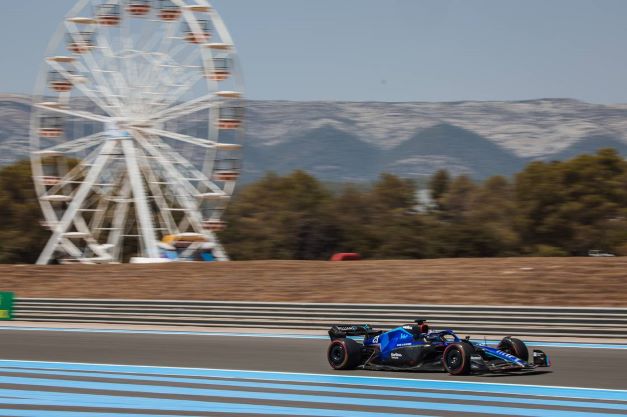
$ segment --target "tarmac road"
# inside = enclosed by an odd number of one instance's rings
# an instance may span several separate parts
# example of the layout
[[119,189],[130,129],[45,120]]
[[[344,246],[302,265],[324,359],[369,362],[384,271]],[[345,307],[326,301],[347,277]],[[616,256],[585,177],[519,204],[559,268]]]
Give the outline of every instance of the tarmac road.
[[[321,339],[309,339],[204,335],[112,333],[83,332],[0,330],[0,415],[52,417],[64,406],[62,416],[72,417],[74,409],[100,417],[111,411],[107,395],[124,393],[128,406],[115,410],[117,416],[130,416],[139,414],[118,414],[131,410],[152,415],[215,415],[221,413],[244,415],[264,414],[368,416],[374,406],[376,415],[404,416],[409,415],[449,416],[468,413],[483,415],[565,415],[572,416],[627,415],[627,349],[543,348],[550,355],[553,365],[549,371],[531,375],[455,377],[442,373],[352,371],[340,372],[331,370],[325,358],[328,341]],[[144,378],[151,388],[142,397],[142,385],[128,379],[129,374]],[[188,392],[191,383],[206,389],[208,384],[225,391]],[[15,403],[16,390],[32,400]],[[134,403],[147,395],[156,398],[148,403]],[[598,390],[570,390],[563,387],[594,388]],[[244,391],[225,388],[229,384],[240,386]],[[354,392],[343,393],[338,387],[350,387]],[[167,383],[170,391],[159,393],[159,389]],[[183,377],[196,378],[192,381],[178,380]],[[114,367],[99,364],[132,365]],[[85,394],[84,403],[75,400]],[[203,368],[192,371],[178,368]],[[440,398],[443,392],[452,398]],[[407,404],[408,395],[414,401]]]

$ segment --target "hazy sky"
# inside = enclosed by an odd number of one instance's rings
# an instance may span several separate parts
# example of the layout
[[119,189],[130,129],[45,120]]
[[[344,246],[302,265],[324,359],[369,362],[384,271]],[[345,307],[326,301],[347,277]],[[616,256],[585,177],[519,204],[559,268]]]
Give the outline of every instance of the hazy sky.
[[[549,97],[566,97],[601,103],[627,102],[627,1],[623,0],[377,0],[214,0],[213,4],[222,15],[234,38],[241,55],[249,99],[393,101],[510,100]],[[4,0],[0,14],[0,92],[30,93],[49,37],[75,0]]]

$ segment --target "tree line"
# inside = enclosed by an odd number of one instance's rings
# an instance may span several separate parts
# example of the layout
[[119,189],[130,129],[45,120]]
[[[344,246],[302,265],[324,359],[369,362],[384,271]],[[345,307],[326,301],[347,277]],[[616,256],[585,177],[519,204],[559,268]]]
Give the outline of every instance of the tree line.
[[464,175],[452,176],[445,170],[438,171],[430,178],[427,188],[431,197],[431,202],[418,201],[415,182],[384,173],[370,186],[347,184],[335,191],[301,170],[286,176],[270,174],[240,191],[227,211],[228,229],[220,235],[231,257],[238,260],[255,259],[328,259],[334,252],[358,252],[365,258],[388,259],[456,257],[567,256],[586,255],[590,249],[627,256],[627,162],[612,149],[604,149],[593,155],[583,155],[567,161],[533,162],[511,179],[496,175],[479,183]]
[[[580,256],[593,249],[627,256],[627,162],[612,149],[603,149],[592,155],[583,155],[566,161],[533,162],[512,178],[497,176],[478,182],[465,175],[453,176],[443,169],[431,176],[420,199],[415,181],[384,173],[373,184],[343,184],[338,187],[323,183],[305,172],[297,171],[283,176],[270,173],[260,180],[242,187],[235,195],[226,213],[228,228],[219,236],[232,260],[272,259],[327,259],[335,252],[359,252],[365,259],[392,259],[459,257],[546,256]],[[49,234],[40,225],[41,215],[32,183],[29,162],[23,161],[0,169],[0,263],[30,263],[35,261]]]

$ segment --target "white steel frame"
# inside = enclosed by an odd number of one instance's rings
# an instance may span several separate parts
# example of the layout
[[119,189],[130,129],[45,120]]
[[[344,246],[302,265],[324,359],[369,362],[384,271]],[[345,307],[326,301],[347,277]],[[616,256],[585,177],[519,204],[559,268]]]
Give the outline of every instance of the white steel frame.
[[[36,87],[35,104],[31,120],[31,160],[34,183],[45,220],[53,233],[38,260],[38,264],[46,264],[55,259],[89,263],[122,261],[124,239],[138,238],[140,257],[159,258],[159,239],[166,235],[190,232],[205,235],[219,261],[228,259],[214,232],[203,227],[207,221],[220,222],[220,217],[235,187],[236,178],[216,180],[213,174],[217,156],[222,152],[238,153],[240,145],[219,143],[221,132],[217,125],[220,108],[232,105],[243,92],[243,82],[236,51],[230,35],[218,13],[206,0],[172,0],[182,11],[181,18],[173,22],[161,21],[156,14],[157,1],[153,1],[151,15],[134,17],[124,8],[129,0],[80,0],[70,11],[51,41]],[[42,117],[59,116],[78,126],[90,126],[92,131],[84,135],[70,135],[63,131],[55,138],[39,134]],[[119,4],[121,23],[114,27],[99,25],[95,16],[97,4]],[[213,28],[212,39],[196,44],[188,42],[181,36],[181,25],[187,25],[195,34],[202,31],[200,20],[208,20]],[[82,53],[73,53],[65,47],[65,39],[80,40],[80,32],[94,31],[94,46]],[[206,76],[214,70],[214,58],[228,58],[231,64],[229,80],[216,80]],[[193,115],[206,130],[207,138],[177,131],[177,126]],[[53,71],[72,85],[71,91],[56,91],[48,85],[48,71]],[[75,165],[52,176],[47,172],[61,161]],[[194,161],[188,159],[190,154],[198,158]],[[242,138],[241,129],[234,137]]]

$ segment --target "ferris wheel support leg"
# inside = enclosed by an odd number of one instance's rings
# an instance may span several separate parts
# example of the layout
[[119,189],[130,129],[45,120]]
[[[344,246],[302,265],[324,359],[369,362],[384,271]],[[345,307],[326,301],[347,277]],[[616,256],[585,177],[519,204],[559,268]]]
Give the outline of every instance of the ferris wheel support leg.
[[60,244],[69,255],[77,258],[82,256],[82,253],[78,247],[72,243],[69,239],[62,239],[60,243]]
[[215,242],[215,246],[213,250],[213,252],[215,256],[218,261],[229,261],[228,254],[227,256],[226,252],[223,247],[218,241],[216,238]]
[[129,138],[121,141],[126,161],[128,174],[131,186],[133,198],[135,206],[141,238],[146,256],[150,258],[159,258],[159,254],[153,221],[146,197],[146,193],[137,160],[135,145]]
[[171,213],[168,209],[168,204],[166,199],[157,183],[157,178],[148,161],[144,152],[139,147],[137,150],[139,157],[140,167],[146,179],[154,200],[159,209],[158,218],[160,221],[161,228],[171,234],[179,233],[176,223]]
[[64,234],[73,222],[80,208],[84,202],[89,192],[100,175],[101,172],[109,159],[112,152],[116,145],[116,141],[108,141],[103,146],[94,164],[87,175],[83,183],[81,184],[67,210],[64,214],[59,224],[53,233],[37,261],[37,264],[44,265],[48,263],[54,252],[61,242]]
[[113,260],[120,261],[121,249],[124,232],[124,228],[127,222],[129,207],[129,202],[125,199],[128,199],[131,193],[129,182],[125,182],[121,189],[120,196],[122,199],[117,205],[114,212],[112,227],[113,229],[108,237],[108,244],[113,245],[112,254]]

